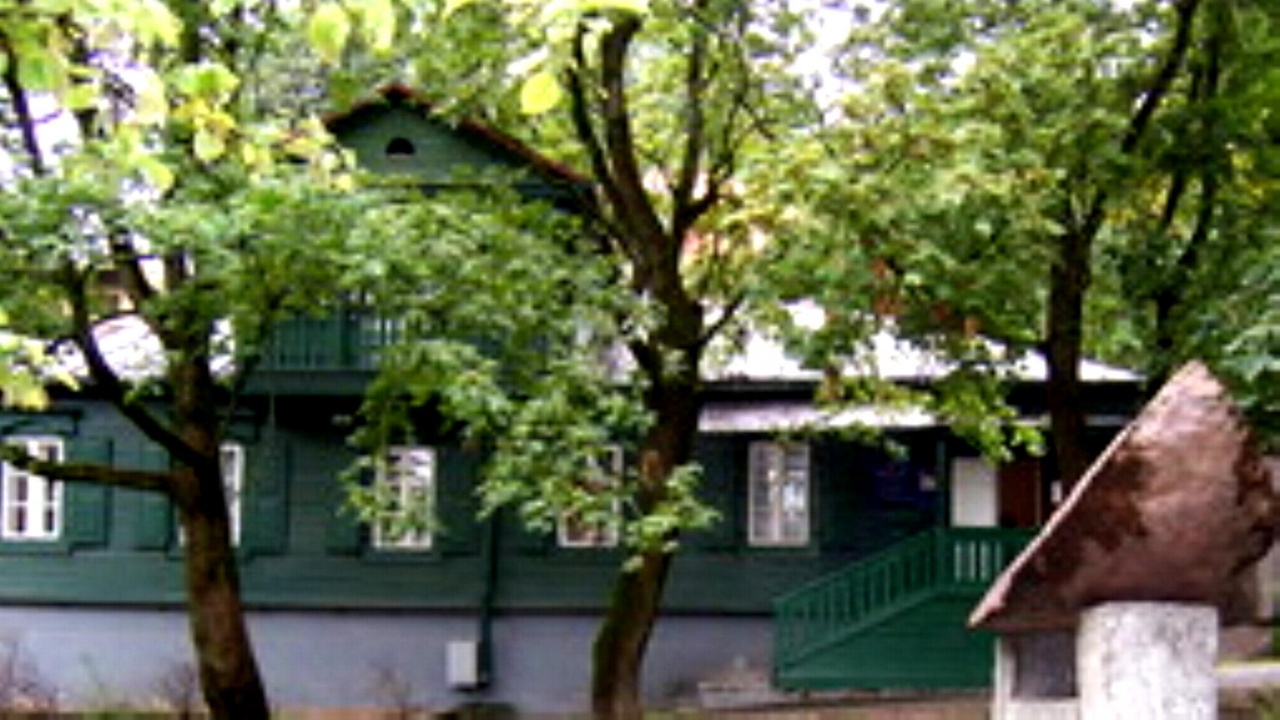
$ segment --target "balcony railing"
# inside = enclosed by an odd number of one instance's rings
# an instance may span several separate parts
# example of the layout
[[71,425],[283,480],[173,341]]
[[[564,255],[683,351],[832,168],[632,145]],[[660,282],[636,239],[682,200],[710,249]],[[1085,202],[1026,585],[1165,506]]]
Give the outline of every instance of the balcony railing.
[[277,328],[264,355],[261,369],[269,371],[371,371],[376,369],[386,347],[397,341],[401,334],[401,321],[350,311],[323,318],[298,317],[283,321]]

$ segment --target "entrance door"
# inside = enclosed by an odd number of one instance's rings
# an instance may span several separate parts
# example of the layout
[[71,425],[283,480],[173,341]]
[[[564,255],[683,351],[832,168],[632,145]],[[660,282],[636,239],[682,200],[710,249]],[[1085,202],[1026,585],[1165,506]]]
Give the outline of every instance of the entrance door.
[[996,470],[988,463],[979,457],[960,457],[952,459],[950,503],[952,527],[996,527],[999,515],[999,498]]
[[1043,515],[1040,478],[1040,463],[1036,458],[1013,460],[1001,466],[998,473],[999,523],[1002,527],[1027,528],[1037,528],[1044,519]]

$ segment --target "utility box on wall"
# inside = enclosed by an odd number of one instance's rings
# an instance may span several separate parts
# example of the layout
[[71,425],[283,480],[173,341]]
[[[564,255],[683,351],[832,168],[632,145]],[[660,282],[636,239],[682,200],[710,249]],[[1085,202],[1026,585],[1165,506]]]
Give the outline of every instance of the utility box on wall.
[[479,641],[471,640],[454,640],[448,642],[446,648],[447,653],[446,662],[446,682],[450,688],[458,690],[469,690],[479,688],[481,684]]

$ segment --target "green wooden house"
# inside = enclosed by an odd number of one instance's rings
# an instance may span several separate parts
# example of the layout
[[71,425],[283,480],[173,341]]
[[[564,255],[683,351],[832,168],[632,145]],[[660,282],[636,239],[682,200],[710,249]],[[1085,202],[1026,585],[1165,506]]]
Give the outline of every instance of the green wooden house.
[[[356,458],[346,439],[389,328],[375,319],[351,315],[294,321],[283,327],[249,391],[223,454],[253,635],[272,699],[282,706],[317,707],[415,703],[435,708],[490,701],[540,713],[582,710],[587,706],[590,645],[620,557],[612,532],[568,523],[545,535],[529,533],[507,512],[478,521],[472,490],[482,458],[430,427],[422,427],[415,445],[392,448],[385,477],[407,505],[434,496],[439,530],[395,535],[381,522],[361,523],[347,511],[337,475]],[[988,684],[990,639],[964,631],[963,618],[981,591],[1047,513],[1052,498],[1037,460],[990,468],[952,434],[926,417],[873,411],[852,420],[880,424],[907,452],[894,456],[835,432],[782,441],[777,433],[814,417],[809,404],[816,378],[761,339],[710,378],[697,454],[705,469],[704,498],[723,515],[720,524],[682,539],[649,657],[644,692],[655,706],[692,702],[726,676],[751,672],[777,689],[976,687]],[[104,693],[144,699],[190,655],[182,606],[181,547],[172,509],[160,498],[125,490],[56,485],[4,466],[0,481],[0,648],[15,649],[70,701],[91,704]],[[413,92],[390,86],[374,101],[330,121],[335,134],[371,169],[413,173],[426,184],[447,182],[458,166],[493,165],[525,172],[521,191],[571,211],[580,200],[581,177],[487,127],[434,121]],[[163,468],[169,460],[93,396],[91,387],[42,413],[0,415],[1,434],[46,456],[80,457],[140,468]],[[1096,439],[1102,443],[1137,402],[1137,383],[1125,373],[1090,365],[1087,392]],[[1029,419],[1043,414],[1035,367],[1012,397]],[[126,318],[99,329],[122,353],[140,344]],[[898,368],[902,381],[929,381],[919,366]]]

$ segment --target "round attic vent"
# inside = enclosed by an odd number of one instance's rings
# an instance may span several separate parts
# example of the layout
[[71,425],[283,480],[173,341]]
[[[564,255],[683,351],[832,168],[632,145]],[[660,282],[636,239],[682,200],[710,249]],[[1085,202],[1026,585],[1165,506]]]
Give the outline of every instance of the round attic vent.
[[403,137],[395,137],[388,142],[385,148],[386,155],[390,157],[408,157],[416,154],[416,148],[414,144],[410,139]]

